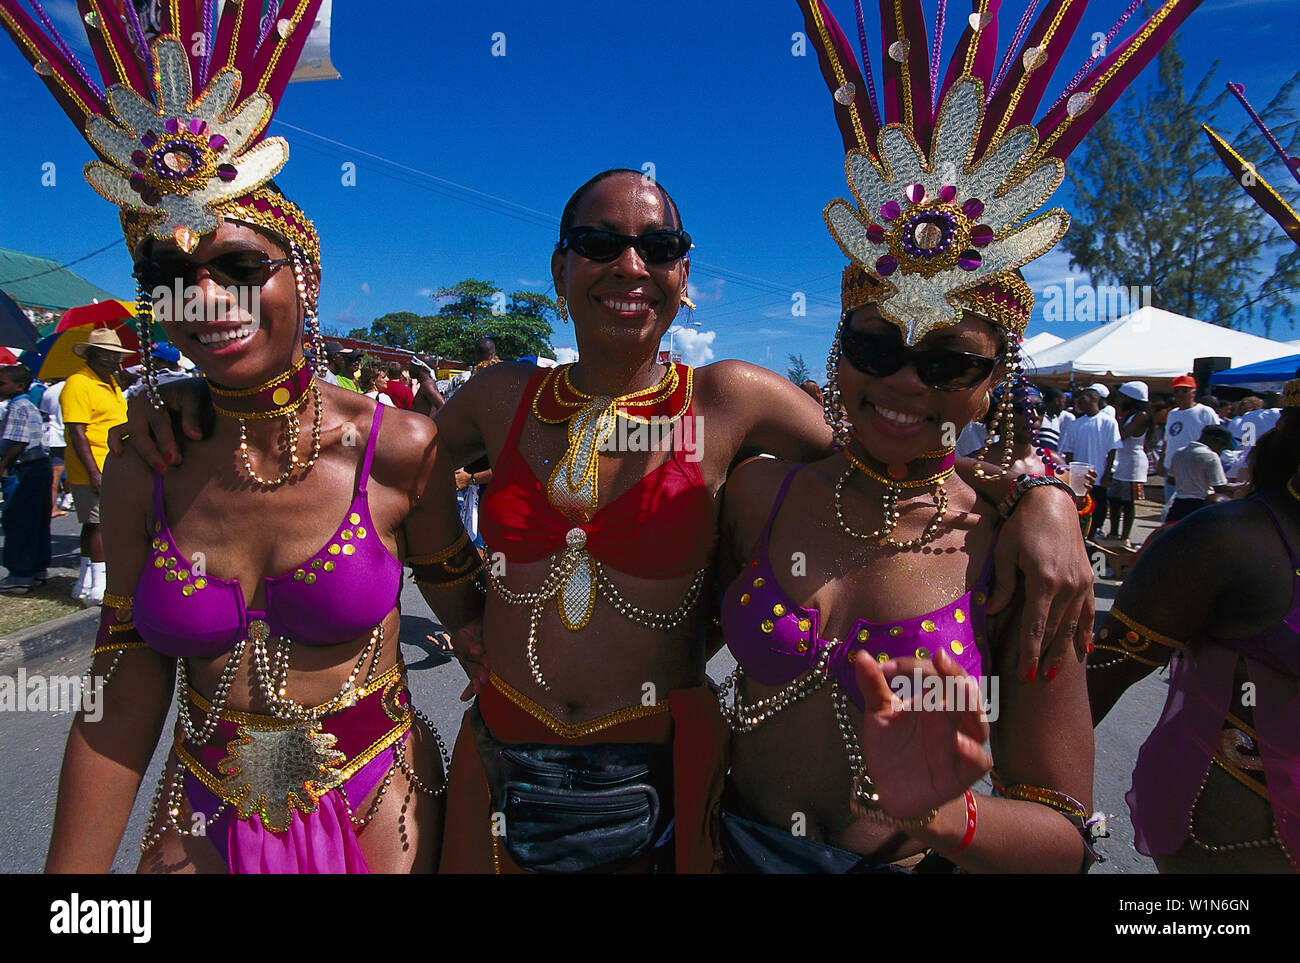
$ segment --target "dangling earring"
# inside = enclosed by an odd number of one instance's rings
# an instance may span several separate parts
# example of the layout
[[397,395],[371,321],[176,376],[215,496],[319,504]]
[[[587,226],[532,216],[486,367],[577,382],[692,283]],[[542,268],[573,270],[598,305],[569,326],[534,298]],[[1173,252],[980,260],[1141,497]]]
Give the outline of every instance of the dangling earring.
[[566,307],[566,298],[562,295],[558,295],[556,301],[557,309],[556,307],[557,313],[563,322],[568,323],[569,317]]
[[844,321],[841,317],[826,364],[827,387],[823,395],[824,418],[832,431],[835,445],[842,449],[847,449],[849,442],[849,435],[845,422],[845,414],[841,399],[838,376],[841,353],[841,337]]
[[1002,452],[999,470],[995,473],[986,473],[980,465],[989,450],[987,441],[975,455],[976,465],[974,473],[977,478],[997,479],[1005,477],[1009,471],[1014,456],[1015,392],[1023,381],[1023,362],[1020,352],[1020,337],[1011,333],[1008,351],[1008,364],[1001,388],[1001,396],[992,422],[989,426],[989,438],[996,432],[1003,439]]
[[292,250],[292,267],[295,277],[299,299],[304,315],[303,347],[306,352],[309,348],[313,368],[317,375],[324,377],[327,370],[325,347],[317,313],[318,286],[309,294],[306,282],[306,273],[310,263],[304,251],[295,246]]
[[142,378],[146,395],[152,407],[157,410],[162,410],[164,406],[158,394],[157,388],[156,373],[153,365],[152,346],[153,302],[152,294],[144,289],[143,284],[139,284],[137,289],[136,308],[135,312],[138,338],[140,344],[143,373]]

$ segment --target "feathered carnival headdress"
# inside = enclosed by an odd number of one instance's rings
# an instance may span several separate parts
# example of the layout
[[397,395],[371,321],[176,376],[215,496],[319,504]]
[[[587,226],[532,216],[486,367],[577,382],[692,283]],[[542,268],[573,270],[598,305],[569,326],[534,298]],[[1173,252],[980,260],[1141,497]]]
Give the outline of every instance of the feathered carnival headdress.
[[[1223,138],[1204,123],[1202,127],[1214,149],[1231,174],[1258,205],[1277,222],[1296,244],[1300,246],[1300,215],[1259,173],[1253,164],[1247,161]],[[1228,88],[1240,102],[1293,177],[1300,183],[1300,157],[1291,157],[1247,100],[1243,84],[1229,82]],[[1286,382],[1283,399],[1283,407],[1300,407],[1300,377]]]
[[[1007,379],[1021,377],[1018,344],[1032,314],[1033,296],[1018,269],[1049,251],[1066,233],[1070,218],[1060,207],[1037,214],[1063,180],[1065,159],[1201,0],[1165,0],[1140,30],[1112,50],[1110,45],[1142,0],[1134,0],[1036,125],[1032,121],[1086,7],[1086,0],[1049,0],[1035,19],[1040,0],[1030,0],[999,63],[997,37],[1002,0],[975,0],[954,55],[939,81],[946,0],[938,0],[933,39],[928,37],[920,0],[880,0],[883,89],[877,97],[860,0],[854,0],[862,65],[823,0],[798,0],[829,88],[847,156],[844,167],[854,203],[837,198],[823,210],[829,231],[852,263],[845,269],[842,290],[843,315],[871,301],[912,346],[934,329],[960,322],[963,309],[983,315],[1009,333],[1012,347]],[[828,411],[837,434],[845,438],[838,398]],[[1013,391],[1001,393],[1008,418]],[[832,360],[838,363],[838,331]]]
[[[227,0],[218,19],[215,0],[160,0],[144,17],[133,0],[78,0],[77,6],[105,88],[100,87],[60,35],[38,0],[31,0],[35,22],[15,0],[0,0],[0,20],[100,159],[86,164],[85,178],[101,196],[119,206],[124,236],[133,258],[146,238],[171,241],[188,254],[226,218],[246,223],[284,238],[290,245],[299,288],[314,340],[320,340],[303,273],[306,264],[319,264],[319,240],[314,227],[300,209],[268,184],[288,161],[288,144],[283,138],[264,136],[276,105],[295,68],[323,0],[272,0],[263,17],[261,0]],[[143,287],[138,293],[137,316],[150,396],[158,404],[150,375],[149,355],[152,300]]]

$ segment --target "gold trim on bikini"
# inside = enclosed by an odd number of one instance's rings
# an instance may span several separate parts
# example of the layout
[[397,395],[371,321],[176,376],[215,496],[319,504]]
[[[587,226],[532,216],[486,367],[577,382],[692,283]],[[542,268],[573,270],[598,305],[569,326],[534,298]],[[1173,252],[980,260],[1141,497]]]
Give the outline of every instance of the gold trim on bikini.
[[623,708],[580,724],[571,724],[560,721],[547,710],[500,678],[495,672],[489,671],[489,681],[505,698],[544,725],[555,734],[564,739],[574,740],[634,720],[670,712],[672,707],[667,703],[657,703],[650,706],[638,705]]

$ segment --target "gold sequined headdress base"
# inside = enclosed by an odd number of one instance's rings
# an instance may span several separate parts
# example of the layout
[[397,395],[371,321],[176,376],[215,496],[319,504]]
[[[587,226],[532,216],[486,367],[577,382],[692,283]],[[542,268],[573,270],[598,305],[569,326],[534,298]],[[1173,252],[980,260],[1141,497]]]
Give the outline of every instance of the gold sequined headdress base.
[[[241,222],[276,235],[307,254],[312,263],[320,263],[320,241],[315,227],[298,206],[274,190],[267,187],[259,187],[251,193],[228,201],[216,207],[213,211],[223,219]],[[138,252],[139,245],[152,234],[149,217],[130,209],[122,209],[121,214],[122,228],[127,245],[133,256]]]
[[[991,322],[1017,335],[1023,336],[1031,316],[1034,300],[1029,286],[1021,274],[1017,271],[994,277],[975,287],[959,293],[956,298],[963,308],[988,318]],[[887,289],[883,283],[858,264],[851,262],[842,273],[842,312],[844,317],[865,304],[878,302]]]

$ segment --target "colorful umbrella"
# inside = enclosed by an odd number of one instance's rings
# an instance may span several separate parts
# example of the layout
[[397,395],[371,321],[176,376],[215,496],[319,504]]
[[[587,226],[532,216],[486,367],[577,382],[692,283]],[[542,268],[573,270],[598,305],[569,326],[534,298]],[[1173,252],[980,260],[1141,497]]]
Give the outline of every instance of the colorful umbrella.
[[52,333],[59,332],[86,325],[101,327],[109,326],[109,322],[114,322],[133,317],[134,310],[133,306],[123,301],[109,299],[87,305],[72,307],[65,312]]
[[45,382],[55,378],[65,378],[85,365],[85,360],[73,352],[73,346],[87,342],[91,333],[97,327],[111,328],[116,332],[124,347],[129,349],[134,353],[122,356],[123,365],[128,366],[140,363],[139,341],[129,319],[97,325],[84,325],[51,335],[39,342],[35,351],[43,358],[36,376]]
[[0,365],[10,365],[18,363],[18,357],[6,347],[0,346]]
[[9,345],[23,349],[29,349],[34,347],[38,338],[36,329],[18,305],[4,292],[0,290],[0,344]]

